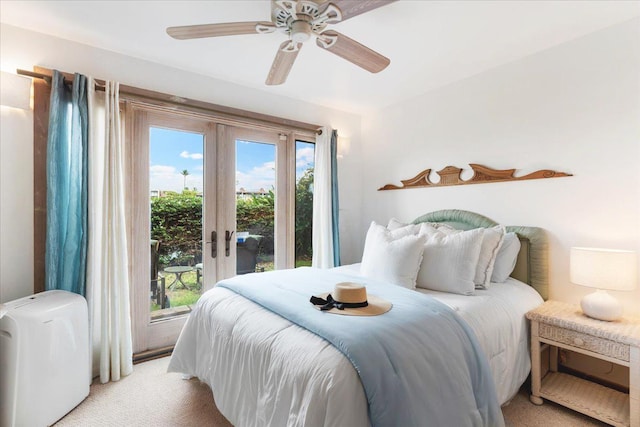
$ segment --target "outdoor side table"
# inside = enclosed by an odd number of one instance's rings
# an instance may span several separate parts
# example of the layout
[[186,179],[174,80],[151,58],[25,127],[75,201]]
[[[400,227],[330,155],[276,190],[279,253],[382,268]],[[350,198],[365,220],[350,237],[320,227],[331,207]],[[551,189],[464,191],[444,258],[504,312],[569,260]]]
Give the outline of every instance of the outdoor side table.
[[189,266],[172,266],[164,268],[163,272],[173,274],[176,276],[172,283],[168,285],[168,288],[171,289],[175,287],[177,283],[181,284],[183,289],[187,289],[187,287],[182,280],[182,275],[188,272],[193,271],[193,267]]

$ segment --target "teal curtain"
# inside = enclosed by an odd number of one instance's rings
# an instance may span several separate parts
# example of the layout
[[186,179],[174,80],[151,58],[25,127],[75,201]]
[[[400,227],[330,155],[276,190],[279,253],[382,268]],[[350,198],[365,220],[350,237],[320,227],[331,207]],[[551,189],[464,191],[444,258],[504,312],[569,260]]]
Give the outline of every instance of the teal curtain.
[[87,243],[87,205],[88,119],[87,80],[85,76],[76,73],[71,89],[66,86],[63,75],[56,70],[52,75],[47,150],[47,220],[45,270],[45,290],[60,289],[85,295],[85,282]]
[[338,137],[337,130],[333,130],[331,138],[330,152],[331,158],[331,187],[332,209],[332,222],[333,244],[334,267],[341,266],[340,259],[339,221],[338,181],[337,169],[337,141]]

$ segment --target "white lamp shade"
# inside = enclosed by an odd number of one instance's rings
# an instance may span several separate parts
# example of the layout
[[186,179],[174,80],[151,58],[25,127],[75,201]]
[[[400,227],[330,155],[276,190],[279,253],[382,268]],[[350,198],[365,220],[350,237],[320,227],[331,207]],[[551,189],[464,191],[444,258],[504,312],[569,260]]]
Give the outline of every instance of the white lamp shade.
[[570,279],[572,283],[593,288],[614,290],[629,291],[635,289],[637,282],[637,254],[633,251],[592,248],[586,248],[572,247],[570,253]]

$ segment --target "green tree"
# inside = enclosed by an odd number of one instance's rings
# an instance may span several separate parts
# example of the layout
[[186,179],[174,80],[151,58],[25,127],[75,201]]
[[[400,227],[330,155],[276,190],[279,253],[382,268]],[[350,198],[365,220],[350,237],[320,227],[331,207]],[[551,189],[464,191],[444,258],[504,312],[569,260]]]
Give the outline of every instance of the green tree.
[[272,254],[274,249],[274,220],[275,194],[271,189],[269,192],[263,195],[255,195],[249,198],[241,198],[236,201],[236,218],[238,231],[247,231],[251,234],[264,236],[261,242],[261,252],[264,253]]
[[166,265],[171,263],[200,262],[201,258],[202,236],[202,200],[195,191],[185,190],[181,193],[168,192],[162,197],[151,197],[151,238],[160,241],[159,252],[161,265]]
[[186,179],[189,174],[188,169],[187,171],[186,169],[181,172],[181,175],[183,175],[183,188],[186,189]]
[[[159,251],[161,264],[165,266],[172,263],[201,262],[202,256],[202,198],[194,191],[186,189],[180,193],[168,192],[162,197],[151,197],[151,238],[160,241]],[[237,230],[263,236],[261,243],[261,253],[273,254],[274,246],[274,221],[275,195],[272,190],[267,193],[236,201]],[[295,230],[295,250],[296,260],[310,260],[312,255],[313,186],[314,171],[310,167],[296,183]]]
[[312,255],[312,231],[313,209],[313,192],[314,172],[314,168],[308,168],[296,184],[295,227],[295,243],[296,259],[311,259]]

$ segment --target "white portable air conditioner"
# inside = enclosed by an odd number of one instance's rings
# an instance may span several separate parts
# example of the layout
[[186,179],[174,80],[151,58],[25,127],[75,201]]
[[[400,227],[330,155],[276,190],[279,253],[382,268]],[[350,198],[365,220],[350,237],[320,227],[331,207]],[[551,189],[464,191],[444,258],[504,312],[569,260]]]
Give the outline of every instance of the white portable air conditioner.
[[0,305],[0,425],[10,427],[32,426],[36,427],[52,425],[80,403],[88,395],[91,380],[89,348],[87,302],[83,297],[67,291],[52,290],[19,299]]

